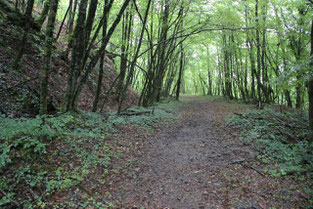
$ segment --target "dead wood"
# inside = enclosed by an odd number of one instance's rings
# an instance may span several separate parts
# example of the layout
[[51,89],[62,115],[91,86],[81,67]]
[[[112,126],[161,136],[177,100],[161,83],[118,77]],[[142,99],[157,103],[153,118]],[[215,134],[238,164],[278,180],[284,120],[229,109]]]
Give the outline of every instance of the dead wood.
[[123,112],[118,115],[122,115],[127,116],[132,116],[145,115],[152,114],[152,111],[143,111],[141,112]]

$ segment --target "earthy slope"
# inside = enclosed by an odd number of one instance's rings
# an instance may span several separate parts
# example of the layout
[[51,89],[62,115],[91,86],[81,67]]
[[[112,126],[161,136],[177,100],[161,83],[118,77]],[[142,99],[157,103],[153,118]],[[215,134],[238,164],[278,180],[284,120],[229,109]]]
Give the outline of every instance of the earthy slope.
[[[38,113],[39,89],[39,76],[42,60],[41,56],[43,52],[44,36],[41,34],[31,29],[25,49],[25,54],[22,61],[22,66],[20,71],[12,71],[12,63],[17,55],[23,30],[20,26],[9,20],[10,13],[0,6],[0,81],[0,110],[2,114],[17,116],[28,114],[33,115]],[[69,61],[60,58],[61,51],[65,51],[66,43],[59,42],[53,56],[52,61],[51,76],[49,81],[50,95],[50,99],[49,110],[52,112],[61,106],[67,81],[67,70]],[[98,73],[96,68],[90,77],[79,99],[78,107],[82,110],[89,111],[91,110],[96,88]],[[105,72],[103,80],[101,104],[104,95],[110,88],[117,77],[117,72],[111,60],[106,56],[104,66]],[[132,89],[128,89],[128,97],[125,102],[125,106],[129,106],[137,104],[138,95]],[[112,109],[116,108],[117,104],[115,96],[116,89],[114,87],[108,99],[106,106]]]

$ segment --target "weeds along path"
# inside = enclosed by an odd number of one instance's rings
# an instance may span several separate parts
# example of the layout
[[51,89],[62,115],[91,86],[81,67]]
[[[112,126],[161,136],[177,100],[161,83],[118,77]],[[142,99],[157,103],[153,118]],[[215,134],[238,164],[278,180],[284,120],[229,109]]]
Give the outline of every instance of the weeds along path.
[[[251,147],[241,145],[225,126],[224,118],[232,113],[241,111],[247,107],[236,103],[230,104],[221,99],[213,99],[190,97],[186,97],[180,113],[182,117],[178,122],[156,130],[153,138],[149,139],[143,153],[138,158],[134,164],[127,169],[128,177],[121,180],[111,195],[116,198],[114,205],[121,208],[137,207],[150,208],[266,208],[274,206],[289,207],[293,204],[297,204],[295,200],[291,203],[280,198],[279,194],[292,184],[285,179],[284,183],[266,177],[251,168],[242,166],[240,162],[249,161],[255,158],[257,154]],[[281,196],[285,196],[283,192]]]

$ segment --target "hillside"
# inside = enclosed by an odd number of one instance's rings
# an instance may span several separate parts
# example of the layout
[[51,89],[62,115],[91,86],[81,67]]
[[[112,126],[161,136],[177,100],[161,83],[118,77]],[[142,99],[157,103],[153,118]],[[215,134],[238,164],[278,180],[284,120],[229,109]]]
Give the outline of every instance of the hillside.
[[[39,110],[39,85],[39,75],[42,64],[42,56],[44,48],[44,35],[33,29],[29,33],[25,49],[25,53],[22,59],[22,65],[21,69],[17,71],[13,69],[12,65],[20,47],[21,37],[23,33],[23,28],[19,25],[20,21],[15,21],[19,16],[12,20],[10,10],[0,6],[0,80],[0,110],[2,114],[14,116],[37,115]],[[49,82],[49,97],[50,95],[48,109],[51,114],[61,107],[67,82],[67,70],[69,66],[69,60],[65,59],[61,55],[67,45],[60,40],[57,44],[53,54]],[[110,109],[115,110],[118,104],[115,97],[116,87],[110,90],[117,78],[118,74],[111,59],[106,56],[104,64],[105,71],[103,79],[102,92],[100,103],[101,106],[107,93],[110,92],[104,106],[104,110]],[[79,98],[78,105],[78,109],[86,111],[91,111],[98,80],[98,72],[96,69],[89,77],[87,84],[84,88]],[[138,94],[133,90],[128,88],[127,92],[128,96],[125,102],[123,103],[124,107],[129,107],[137,104],[138,100]]]

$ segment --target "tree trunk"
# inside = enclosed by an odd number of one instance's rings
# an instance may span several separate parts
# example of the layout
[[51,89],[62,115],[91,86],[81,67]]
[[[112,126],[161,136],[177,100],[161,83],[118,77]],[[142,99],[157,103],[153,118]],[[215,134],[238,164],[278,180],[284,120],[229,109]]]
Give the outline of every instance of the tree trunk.
[[27,4],[27,7],[25,15],[27,19],[22,39],[18,53],[16,58],[13,64],[13,68],[16,70],[20,70],[20,63],[24,53],[25,47],[25,45],[27,41],[27,37],[29,32],[31,19],[32,19],[32,12],[34,4],[34,0],[29,0]]
[[118,112],[120,112],[121,111],[122,103],[126,97],[126,92],[128,87],[131,83],[132,81],[132,77],[134,73],[134,71],[139,54],[142,43],[143,38],[149,13],[150,7],[152,0],[149,0],[147,6],[145,13],[144,19],[140,21],[144,21],[142,23],[142,28],[140,34],[139,40],[138,41],[138,45],[135,51],[135,53],[133,59],[130,64],[129,70],[129,74],[128,74],[125,87],[123,88],[122,97],[119,106]]
[[[103,53],[102,58],[101,56],[100,63],[99,72],[97,88],[95,98],[93,103],[93,107],[92,111],[95,112],[97,111],[99,101],[100,97],[102,84],[104,69],[104,59],[105,53]],[[114,0],[111,0],[109,3],[109,0],[105,0],[105,5],[103,10],[104,20],[103,28],[102,33],[102,46],[104,43],[104,39],[107,34],[107,29],[108,21],[110,10]]]
[[259,28],[259,23],[258,8],[259,4],[258,0],[256,0],[255,12],[256,24],[256,35],[257,53],[257,69],[256,73],[257,83],[258,103],[258,107],[261,108],[262,106],[261,88],[261,82],[260,78],[261,74],[261,52],[260,45]]
[[268,68],[267,64],[266,55],[266,25],[265,25],[267,18],[267,0],[266,0],[262,2],[262,18],[263,22],[262,39],[262,49],[261,58],[262,76],[262,90],[264,94],[265,100],[266,103],[270,103],[270,98],[268,82],[267,68]]
[[49,11],[50,5],[50,1],[52,0],[46,0],[45,5],[44,3],[44,7],[38,20],[36,21],[39,26],[40,30],[42,27],[43,23],[44,23]]
[[180,64],[179,73],[177,83],[176,99],[177,100],[179,100],[179,96],[181,87],[181,83],[183,71],[184,60],[184,56],[183,47],[181,43],[181,51]]
[[[313,141],[313,79],[312,74],[311,76],[308,83],[308,87],[309,105],[309,120],[311,132],[311,141]],[[313,65],[313,21],[312,19],[311,34],[311,50],[310,54],[311,56],[311,60],[310,65],[312,69]]]
[[85,43],[86,47],[84,48],[87,48],[89,42],[90,36],[92,29],[92,28],[94,21],[97,8],[98,4],[98,0],[91,0],[91,3],[89,4],[88,15],[85,26]]
[[58,1],[60,0],[52,0],[50,7],[50,13],[48,18],[48,22],[46,30],[45,39],[45,49],[43,62],[43,66],[41,70],[40,77],[41,77],[40,94],[40,110],[39,114],[42,115],[47,114],[47,107],[48,89],[48,85],[50,66],[52,51],[52,46],[54,41],[53,37],[55,25],[56,16],[58,7]]
[[72,7],[72,4],[73,0],[70,0],[70,2],[67,10],[64,16],[60,26],[59,29],[59,30],[56,37],[56,42],[58,40],[60,35],[62,31],[63,26],[65,22],[66,18],[70,11]]
[[71,35],[70,36],[72,35],[74,23],[75,15],[78,3],[78,0],[75,0],[74,3],[75,4],[71,6],[71,10],[69,16],[67,26],[67,34]]
[[78,79],[81,73],[82,59],[83,56],[84,58],[85,44],[85,34],[84,30],[88,0],[81,0],[79,7],[79,11],[76,26],[74,32],[73,43],[72,54],[69,72],[66,92],[62,110],[64,112],[70,111],[74,111],[75,107],[74,102],[75,104],[74,97],[75,89],[77,85]]
[[111,26],[106,36],[103,41],[103,43],[98,51],[94,57],[92,57],[88,65],[85,70],[84,74],[82,75],[80,80],[78,84],[76,85],[76,89],[74,89],[74,93],[72,98],[73,100],[71,104],[71,108],[69,108],[73,110],[76,109],[78,99],[81,92],[90,74],[95,67],[101,57],[102,54],[105,50],[108,43],[112,35],[120,21],[122,16],[130,1],[131,0],[125,0],[115,20]]

